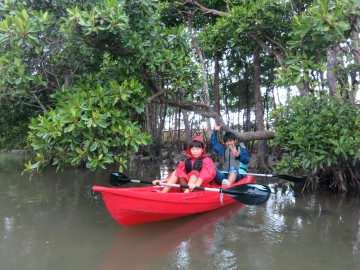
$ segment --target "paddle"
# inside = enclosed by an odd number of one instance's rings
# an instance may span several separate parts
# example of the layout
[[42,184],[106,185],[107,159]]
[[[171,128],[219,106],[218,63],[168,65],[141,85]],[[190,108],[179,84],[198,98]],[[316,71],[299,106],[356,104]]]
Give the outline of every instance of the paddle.
[[[210,191],[215,192],[223,193],[228,195],[240,202],[249,205],[257,205],[265,203],[269,198],[271,194],[271,190],[268,186],[257,184],[243,184],[224,189],[220,188],[220,189],[215,188],[195,187],[196,190]],[[129,182],[136,183],[148,184],[153,185],[151,181],[138,180],[130,179],[125,175],[119,172],[114,172],[110,174],[110,184],[114,186],[120,186]],[[167,186],[181,188],[189,188],[189,186],[177,184],[159,183],[159,185],[163,186]]]
[[[239,174],[244,175],[250,175],[264,177],[274,177],[282,179],[296,183],[303,183],[306,179],[306,177],[304,176],[293,176],[289,175],[275,174],[267,174],[249,173],[244,173],[242,172]],[[223,171],[220,172],[224,173],[228,173],[229,172]]]

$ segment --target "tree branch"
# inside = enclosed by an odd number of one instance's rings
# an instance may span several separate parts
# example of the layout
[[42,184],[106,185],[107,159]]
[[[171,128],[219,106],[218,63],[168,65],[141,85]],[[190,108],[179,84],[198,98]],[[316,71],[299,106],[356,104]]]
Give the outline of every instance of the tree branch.
[[185,0],[181,1],[185,4],[188,4],[186,3],[193,5],[197,7],[204,13],[209,13],[220,16],[226,15],[227,14],[223,12],[218,10],[212,9],[207,8],[202,5],[196,1],[192,0]]
[[263,130],[265,131],[251,132],[241,133],[237,131],[232,129],[225,124],[221,116],[213,110],[212,111],[211,107],[205,104],[197,102],[186,101],[186,102],[175,99],[171,100],[165,97],[166,93],[172,94],[173,98],[174,98],[173,94],[169,89],[165,89],[151,96],[146,102],[152,102],[155,98],[159,98],[162,103],[175,107],[185,109],[183,110],[191,111],[205,118],[213,118],[217,124],[222,125],[222,130],[234,133],[241,141],[262,140],[272,139],[275,137],[275,133],[271,131]]
[[283,53],[286,53],[286,49],[279,43],[270,37],[262,31],[262,33],[267,40],[274,44],[279,48],[285,52]]
[[275,56],[275,57],[279,63],[279,64],[283,66],[284,59],[282,55],[278,52],[276,50],[272,49],[264,42],[260,39],[258,35],[252,32],[248,34],[251,39],[252,39],[261,46],[264,50],[270,54]]

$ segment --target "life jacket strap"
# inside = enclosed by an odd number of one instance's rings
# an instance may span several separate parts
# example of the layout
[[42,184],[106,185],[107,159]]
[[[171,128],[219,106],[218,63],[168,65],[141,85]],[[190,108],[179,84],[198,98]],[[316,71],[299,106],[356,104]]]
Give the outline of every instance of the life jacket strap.
[[190,158],[189,158],[185,160],[185,165],[186,173],[190,173],[193,170],[195,170],[199,172],[201,171],[203,163],[203,158],[199,158],[195,160],[193,164],[192,163]]

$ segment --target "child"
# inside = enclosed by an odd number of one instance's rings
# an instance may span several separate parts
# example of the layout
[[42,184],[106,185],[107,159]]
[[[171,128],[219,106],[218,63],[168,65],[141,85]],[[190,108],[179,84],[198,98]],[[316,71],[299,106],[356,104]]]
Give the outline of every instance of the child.
[[[186,189],[183,193],[187,193],[191,191],[197,186],[202,186],[209,187],[212,185],[210,183],[214,178],[216,174],[215,167],[213,162],[210,158],[206,156],[205,146],[202,140],[198,135],[190,143],[186,150],[187,159],[179,163],[175,170],[166,179],[160,180],[154,180],[152,184],[156,185],[160,182],[166,182],[170,184],[174,184],[178,182],[182,185],[188,185],[190,189]],[[164,193],[168,192],[172,187],[165,186],[162,190],[163,194]]]
[[211,144],[215,151],[219,156],[223,156],[223,170],[228,172],[227,178],[226,175],[216,168],[216,172],[215,181],[224,187],[228,186],[238,181],[244,177],[240,172],[246,172],[246,166],[250,161],[250,157],[244,145],[236,146],[236,140],[237,138],[235,134],[228,132],[226,132],[223,138],[226,148],[222,147],[224,146],[218,142],[217,136],[220,129],[222,125],[215,124],[213,133],[211,136]]

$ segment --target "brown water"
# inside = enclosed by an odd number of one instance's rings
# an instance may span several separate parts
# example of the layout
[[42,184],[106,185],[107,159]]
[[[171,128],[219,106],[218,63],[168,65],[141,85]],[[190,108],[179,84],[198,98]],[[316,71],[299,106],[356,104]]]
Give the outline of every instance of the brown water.
[[[93,185],[108,185],[109,170],[96,173],[70,168],[58,173],[53,169],[47,169],[41,175],[21,176],[22,165],[26,160],[22,154],[0,154],[0,270],[31,269],[41,270],[74,269],[80,270],[105,269],[147,269],[151,270],[166,269],[243,269],[292,270],[321,269],[331,270],[348,269],[360,269],[360,201],[358,196],[344,196],[328,194],[309,194],[295,193],[290,189],[274,191],[269,201],[265,205],[241,207],[239,202],[225,208],[199,215],[168,221],[129,227],[123,227],[114,222],[103,203],[101,196],[90,191]],[[150,164],[133,164],[126,173],[130,178],[148,180],[158,178],[167,173],[166,168]]]

